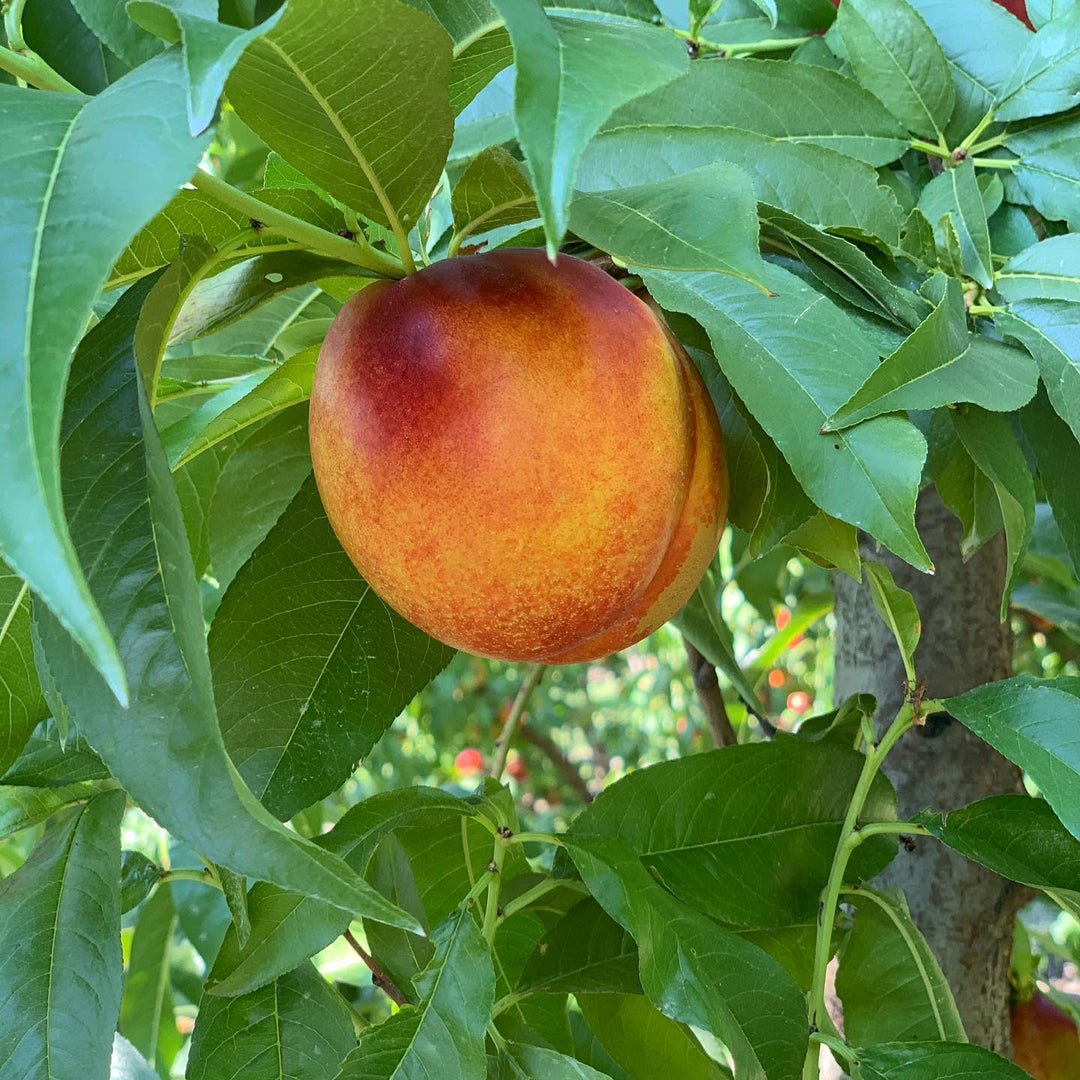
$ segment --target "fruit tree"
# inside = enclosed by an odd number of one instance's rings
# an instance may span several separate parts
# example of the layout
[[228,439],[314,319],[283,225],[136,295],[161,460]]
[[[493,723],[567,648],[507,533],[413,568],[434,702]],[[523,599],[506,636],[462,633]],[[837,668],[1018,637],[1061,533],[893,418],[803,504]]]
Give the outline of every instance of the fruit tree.
[[0,1080],[826,1080],[1079,1080],[1080,967],[1080,0],[2,0],[0,254]]

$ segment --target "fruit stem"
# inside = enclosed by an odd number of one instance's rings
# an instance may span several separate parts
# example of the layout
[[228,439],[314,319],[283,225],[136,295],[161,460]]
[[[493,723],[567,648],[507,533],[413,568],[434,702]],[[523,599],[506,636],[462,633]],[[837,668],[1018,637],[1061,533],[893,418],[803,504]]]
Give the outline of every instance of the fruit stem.
[[[811,1030],[816,1031],[827,1016],[825,1005],[825,985],[839,895],[847,865],[854,850],[866,836],[886,830],[897,823],[869,823],[860,829],[858,819],[864,807],[874,780],[887,754],[899,739],[914,724],[914,706],[907,701],[900,709],[892,723],[876,746],[867,748],[861,773],[852,796],[841,830],[827,882],[822,894],[815,943],[813,977],[809,1001],[809,1019]],[[812,1042],[808,1049],[803,1071],[803,1080],[817,1080],[819,1073],[817,1044]],[[904,831],[912,831],[906,822]]]
[[913,138],[909,141],[909,145],[914,149],[920,150],[930,155],[936,156],[947,159],[951,157],[951,153],[947,149],[943,149],[939,144],[935,144],[918,138]]
[[367,270],[375,277],[399,279],[410,271],[411,257],[406,243],[405,250],[410,259],[405,265],[390,256],[376,250],[364,241],[346,239],[278,209],[236,188],[210,173],[199,169],[191,179],[192,186],[219,202],[235,209],[290,239]]
[[962,141],[959,145],[959,149],[970,151],[984,130],[992,123],[994,116],[994,108],[991,108],[982,118],[971,131]]
[[522,718],[529,696],[542,677],[545,665],[534,662],[528,670],[515,697],[502,732],[496,743],[496,752],[490,771],[491,777],[500,782],[505,769],[510,746]]

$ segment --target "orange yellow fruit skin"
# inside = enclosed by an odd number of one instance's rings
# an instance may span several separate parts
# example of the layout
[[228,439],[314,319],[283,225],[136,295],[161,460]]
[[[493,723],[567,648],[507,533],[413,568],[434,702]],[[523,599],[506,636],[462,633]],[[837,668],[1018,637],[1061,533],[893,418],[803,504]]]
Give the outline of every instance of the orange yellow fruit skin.
[[1037,991],[1029,1000],[1015,1004],[1012,1009],[1012,1036],[1015,1061],[1036,1080],[1080,1080],[1080,1039],[1074,1021],[1044,995]]
[[515,249],[443,260],[397,283],[375,282],[350,300],[333,323],[320,353],[311,402],[311,448],[319,490],[335,533],[363,576],[391,606],[437,639],[482,656],[552,662],[593,659],[629,645],[660,625],[686,601],[715,551],[725,514],[727,483],[720,430],[707,391],[686,354],[644,303],[590,263],[562,255],[554,266],[539,249]]

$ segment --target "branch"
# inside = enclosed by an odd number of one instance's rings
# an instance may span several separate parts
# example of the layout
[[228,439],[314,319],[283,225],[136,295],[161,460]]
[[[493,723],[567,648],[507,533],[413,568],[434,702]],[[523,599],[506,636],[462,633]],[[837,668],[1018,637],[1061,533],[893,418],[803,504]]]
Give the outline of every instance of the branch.
[[361,945],[349,929],[344,934],[345,939],[372,973],[373,984],[384,991],[399,1007],[407,1004],[407,1000],[402,992],[390,978],[385,971]]
[[522,719],[529,696],[542,677],[545,665],[538,663],[533,663],[521,684],[513,703],[502,731],[496,742],[496,753],[490,772],[491,777],[500,782],[504,771],[511,742]]
[[554,741],[544,734],[523,723],[519,730],[521,738],[545,754],[585,803],[591,802],[593,797],[579,771],[565,756]]
[[727,712],[726,705],[717,677],[715,668],[691,642],[684,636],[683,641],[689,662],[690,670],[699,701],[706,718],[712,737],[715,747],[725,747],[737,744],[737,737]]
[[80,93],[79,89],[54,70],[39,56],[31,51],[19,52],[0,45],[0,67],[38,89],[47,90]]

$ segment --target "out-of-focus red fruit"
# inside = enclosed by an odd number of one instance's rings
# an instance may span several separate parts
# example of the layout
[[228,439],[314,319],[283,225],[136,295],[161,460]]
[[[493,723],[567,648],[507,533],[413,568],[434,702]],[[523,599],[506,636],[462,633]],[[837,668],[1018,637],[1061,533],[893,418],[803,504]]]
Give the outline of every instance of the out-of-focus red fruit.
[[775,689],[781,688],[786,683],[786,675],[784,671],[775,668],[770,670],[767,679],[769,686]]
[[1074,1021],[1044,995],[1037,991],[1028,1001],[1015,1003],[1012,1009],[1012,1036],[1015,1061],[1036,1080],[1077,1080],[1080,1076],[1080,1041]]
[[519,781],[527,779],[530,774],[528,767],[524,760],[518,756],[512,756],[507,764],[507,771],[511,777]]
[[676,722],[676,727],[677,733],[681,735],[685,734],[688,728],[688,722],[686,717],[680,716]]
[[782,630],[787,626],[791,619],[791,611],[785,607],[781,607],[777,609],[775,620],[776,624],[778,630]]
[[804,691],[798,690],[789,694],[787,698],[787,707],[798,713],[803,713],[810,707],[810,696]]
[[1026,5],[1026,0],[996,0],[994,1],[1007,10],[1031,29],[1035,29],[1028,16]]
[[800,632],[795,634],[791,639],[789,644],[789,648],[794,647],[801,643],[804,639],[804,635]]
[[484,755],[476,748],[468,747],[459,752],[455,759],[455,766],[461,775],[474,775],[483,771],[485,767]]

